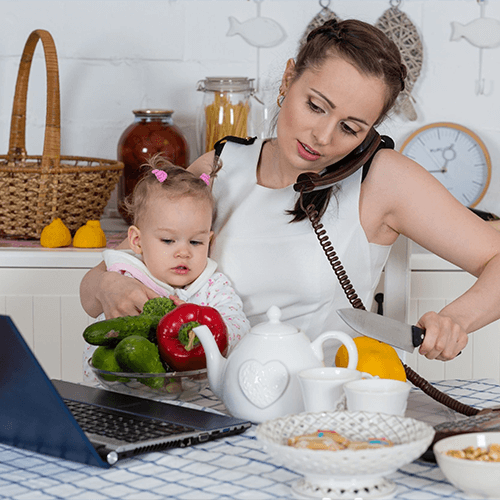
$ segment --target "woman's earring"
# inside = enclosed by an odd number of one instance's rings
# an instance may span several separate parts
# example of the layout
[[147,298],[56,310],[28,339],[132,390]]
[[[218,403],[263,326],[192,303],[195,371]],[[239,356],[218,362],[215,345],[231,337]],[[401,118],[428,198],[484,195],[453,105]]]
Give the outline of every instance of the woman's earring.
[[282,107],[282,103],[284,98],[285,98],[285,95],[281,89],[280,88],[280,92],[277,98],[277,105],[280,109]]

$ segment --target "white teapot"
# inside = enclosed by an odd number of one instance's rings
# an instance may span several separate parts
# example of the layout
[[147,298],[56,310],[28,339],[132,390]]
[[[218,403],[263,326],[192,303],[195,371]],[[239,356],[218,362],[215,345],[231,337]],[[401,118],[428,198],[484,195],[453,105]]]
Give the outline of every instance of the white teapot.
[[356,369],[358,360],[357,348],[351,337],[345,333],[337,331],[331,331],[321,334],[313,342],[300,330],[289,324],[280,322],[281,310],[273,305],[267,312],[269,321],[255,326],[236,346],[227,359],[222,356],[208,327],[204,325],[192,329],[203,345],[206,356],[209,385],[214,394],[221,399],[231,415],[258,423],[292,413],[299,413],[305,411],[297,372],[308,368],[324,366],[322,344],[329,339],[339,340],[346,346],[349,356],[348,368]]

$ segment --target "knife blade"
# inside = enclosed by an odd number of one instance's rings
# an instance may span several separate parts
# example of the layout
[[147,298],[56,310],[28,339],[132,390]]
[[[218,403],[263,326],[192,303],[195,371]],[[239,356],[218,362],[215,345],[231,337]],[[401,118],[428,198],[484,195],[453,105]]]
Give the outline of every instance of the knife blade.
[[413,325],[409,325],[385,316],[360,309],[353,308],[336,310],[345,323],[360,334],[370,337],[411,353],[422,344],[425,336],[425,330]]

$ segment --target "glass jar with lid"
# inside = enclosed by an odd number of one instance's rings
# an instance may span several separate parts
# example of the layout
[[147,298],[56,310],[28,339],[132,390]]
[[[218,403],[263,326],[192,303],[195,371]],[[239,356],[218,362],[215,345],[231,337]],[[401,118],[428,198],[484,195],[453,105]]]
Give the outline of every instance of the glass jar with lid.
[[143,173],[142,166],[150,157],[157,153],[161,153],[174,164],[186,168],[189,160],[189,148],[185,137],[181,131],[173,122],[172,115],[174,111],[163,109],[144,109],[133,111],[135,118],[132,124],[128,126],[122,134],[118,142],[117,155],[118,159],[124,163],[124,170],[118,184],[118,211],[128,224],[133,223],[124,206],[124,200],[132,193],[135,186]]
[[200,80],[197,85],[197,90],[205,93],[198,116],[197,125],[198,146],[200,154],[212,150],[216,142],[227,135],[242,137],[256,135],[258,131],[254,125],[252,97],[255,93],[254,80],[246,77],[208,77],[204,80]]

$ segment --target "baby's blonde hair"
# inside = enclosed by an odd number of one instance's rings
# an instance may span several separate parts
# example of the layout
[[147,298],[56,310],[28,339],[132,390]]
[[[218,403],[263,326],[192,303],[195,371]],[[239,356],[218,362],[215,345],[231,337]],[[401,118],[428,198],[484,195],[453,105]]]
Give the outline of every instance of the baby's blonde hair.
[[[210,187],[203,179],[197,177],[182,167],[176,166],[159,153],[153,156],[142,166],[144,173],[135,187],[132,194],[125,200],[124,205],[127,212],[130,216],[135,226],[148,207],[148,202],[155,196],[163,192],[170,198],[190,197],[200,200],[206,200],[209,204],[213,213],[215,204]],[[165,180],[159,180],[166,174]]]

